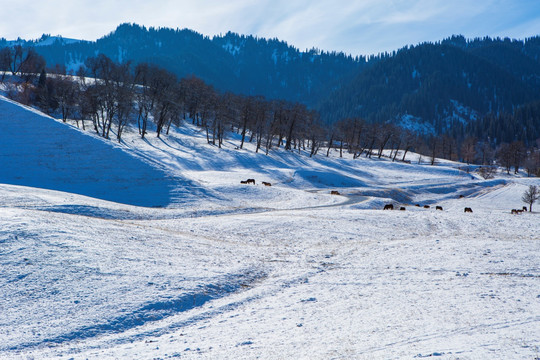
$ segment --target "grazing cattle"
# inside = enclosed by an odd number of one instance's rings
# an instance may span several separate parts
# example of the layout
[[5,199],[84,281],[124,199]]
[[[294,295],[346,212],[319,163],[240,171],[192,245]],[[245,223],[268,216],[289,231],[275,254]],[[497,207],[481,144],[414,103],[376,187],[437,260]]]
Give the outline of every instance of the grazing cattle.
[[330,194],[335,195],[339,195],[341,194],[337,191],[334,190],[330,192],[332,193]]
[[393,204],[386,204],[383,209],[384,210],[393,210],[394,208]]
[[239,182],[242,184],[247,184],[247,180],[243,180]]
[[525,211],[527,211],[527,207],[525,206],[523,206],[523,211],[527,212]]
[[399,211],[400,209],[400,211],[404,211],[407,209],[404,207],[400,207]]
[[248,179],[246,180],[247,184],[254,184],[255,186],[255,179]]
[[443,210],[442,206],[436,206],[436,210],[441,210],[442,211]]
[[420,207],[420,204],[417,204],[414,206],[419,207]]
[[473,213],[473,210],[469,207],[465,207],[464,210],[464,212],[468,212]]
[[518,215],[519,213],[517,209],[512,209],[511,211],[511,215],[512,214]]
[[459,195],[460,200],[462,198],[464,198],[464,195]]
[[271,186],[271,183],[267,182],[262,181],[264,182],[261,183],[265,186]]
[[427,209],[431,208],[430,207],[429,205],[424,205],[423,207]]

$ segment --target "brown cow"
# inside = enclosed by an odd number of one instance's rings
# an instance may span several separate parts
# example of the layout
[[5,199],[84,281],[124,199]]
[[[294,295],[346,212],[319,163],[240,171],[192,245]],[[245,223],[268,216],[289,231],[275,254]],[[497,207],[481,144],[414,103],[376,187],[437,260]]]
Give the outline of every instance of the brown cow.
[[420,207],[420,204],[417,204],[414,206],[419,207]]
[[511,211],[511,215],[512,214],[518,215],[519,213],[517,209],[512,209]]
[[427,209],[431,208],[430,207],[429,205],[424,205],[423,207]]
[[400,209],[398,210],[404,211],[407,209],[404,207],[400,207]]
[[436,210],[440,210],[443,211],[443,210],[442,206],[436,206]]
[[383,209],[384,210],[393,210],[394,208],[393,204],[386,204]]
[[246,180],[247,184],[254,184],[255,186],[255,179],[248,179]]
[[239,182],[242,184],[247,184],[247,180],[243,180]]
[[462,198],[464,198],[464,195],[459,195],[460,200]]
[[333,195],[340,195],[339,191],[332,190],[331,193]]
[[526,206],[522,206],[524,207],[522,208],[525,213],[527,211],[527,207]]
[[272,186],[271,183],[267,182],[262,181],[264,182],[261,183],[265,186]]
[[465,207],[464,210],[464,212],[468,212],[473,213],[473,210],[469,207]]

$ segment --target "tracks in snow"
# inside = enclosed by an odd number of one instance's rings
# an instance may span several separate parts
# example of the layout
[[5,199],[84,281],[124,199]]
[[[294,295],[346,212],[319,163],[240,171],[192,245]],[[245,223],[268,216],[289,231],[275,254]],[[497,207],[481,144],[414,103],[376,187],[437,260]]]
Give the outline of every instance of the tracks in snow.
[[108,319],[99,323],[78,328],[58,336],[33,342],[22,343],[8,348],[0,348],[3,351],[15,351],[37,347],[41,345],[53,346],[73,341],[85,340],[109,334],[118,334],[149,323],[159,321],[175,315],[201,307],[208,302],[239,292],[266,277],[265,273],[254,270],[247,270],[239,274],[232,274],[205,285],[201,286],[189,293],[166,299],[157,299],[127,313]]

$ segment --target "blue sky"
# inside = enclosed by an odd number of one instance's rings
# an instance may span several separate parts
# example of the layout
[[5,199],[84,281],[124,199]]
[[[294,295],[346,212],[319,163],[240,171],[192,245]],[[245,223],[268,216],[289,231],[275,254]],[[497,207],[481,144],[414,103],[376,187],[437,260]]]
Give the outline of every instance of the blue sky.
[[461,34],[469,38],[491,36],[522,38],[540,34],[540,0],[317,0],[121,0],[117,1],[111,0],[20,0],[12,3],[0,23],[0,36],[10,40],[15,38],[36,39],[44,33],[79,39],[94,40],[114,30],[119,23],[130,22],[147,26],[181,28],[188,28],[210,36],[230,31],[270,38],[276,37],[303,50],[314,47],[324,50],[335,50],[357,55],[363,55],[394,50],[409,44],[439,40],[454,34]]

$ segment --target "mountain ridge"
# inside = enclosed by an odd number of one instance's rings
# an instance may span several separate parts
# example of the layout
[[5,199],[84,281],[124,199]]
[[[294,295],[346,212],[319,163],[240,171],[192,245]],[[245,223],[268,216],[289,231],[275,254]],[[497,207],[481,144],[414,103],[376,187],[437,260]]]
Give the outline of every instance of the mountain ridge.
[[[463,138],[468,124],[484,117],[513,113],[515,109],[538,100],[540,91],[540,36],[519,40],[484,37],[468,39],[460,35],[453,36],[435,43],[427,42],[376,55],[354,57],[341,52],[326,52],[316,49],[301,51],[281,40],[229,33],[209,37],[188,29],[152,28],[126,23],[118,26],[116,30],[93,42],[83,41],[76,42],[56,41],[35,48],[51,67],[57,64],[74,72],[89,57],[102,53],[116,61],[150,62],[165,68],[180,77],[195,75],[222,92],[228,91],[246,95],[261,95],[271,99],[283,99],[302,103],[320,112],[322,118],[329,124],[350,117],[360,117],[372,122],[390,122],[400,124],[406,119],[415,119],[419,127],[429,128],[433,134],[452,132]],[[0,47],[7,45],[6,41],[0,41]]]

